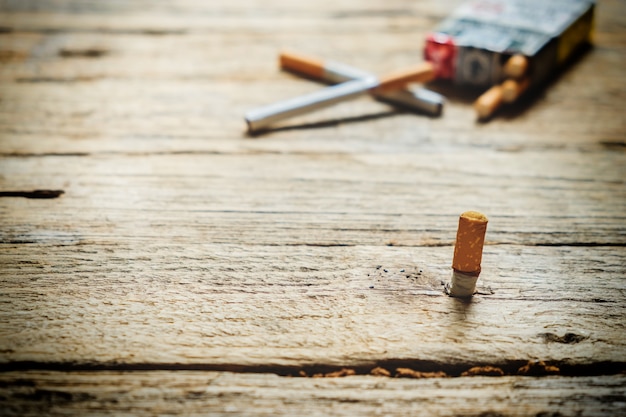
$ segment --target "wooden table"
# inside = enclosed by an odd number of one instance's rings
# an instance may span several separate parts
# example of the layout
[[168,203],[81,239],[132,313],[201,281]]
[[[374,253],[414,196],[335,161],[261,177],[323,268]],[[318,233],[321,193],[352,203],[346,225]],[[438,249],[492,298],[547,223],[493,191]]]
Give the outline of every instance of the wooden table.
[[[257,137],[246,136],[243,112],[254,107],[320,89],[320,85],[277,69],[279,49],[289,48],[382,73],[419,63],[425,35],[461,1],[363,1],[210,0],[93,2],[81,0],[52,0],[45,2],[3,2],[0,18],[0,191],[0,377],[0,415],[318,415],[611,416],[626,412],[626,143],[624,115],[626,51],[626,4],[617,0],[603,0],[597,8],[595,44],[538,95],[499,112],[489,123],[477,123],[470,103],[478,94],[435,84],[449,98],[442,117],[431,117],[402,111],[365,97],[286,122],[282,128]],[[490,219],[478,293],[469,302],[446,296],[442,284],[448,283],[458,216],[467,209],[484,212]],[[64,190],[58,198],[38,199],[28,191]]]

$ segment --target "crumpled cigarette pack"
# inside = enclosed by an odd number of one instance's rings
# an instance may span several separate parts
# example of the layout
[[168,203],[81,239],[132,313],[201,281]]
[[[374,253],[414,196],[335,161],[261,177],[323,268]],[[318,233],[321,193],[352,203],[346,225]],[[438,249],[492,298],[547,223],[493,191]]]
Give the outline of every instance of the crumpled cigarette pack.
[[546,80],[581,46],[590,42],[595,4],[594,0],[470,0],[463,4],[431,34],[427,38],[424,51],[425,59],[435,64],[438,78],[451,80],[457,84],[486,87],[502,82],[504,64],[512,55],[519,54],[526,56],[529,63],[528,77],[533,85]]

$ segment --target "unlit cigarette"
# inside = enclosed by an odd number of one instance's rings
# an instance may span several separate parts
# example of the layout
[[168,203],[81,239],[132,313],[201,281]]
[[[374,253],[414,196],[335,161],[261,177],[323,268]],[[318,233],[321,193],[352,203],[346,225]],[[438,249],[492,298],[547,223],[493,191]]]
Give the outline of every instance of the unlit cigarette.
[[525,56],[517,54],[510,57],[504,66],[504,73],[507,77],[516,78],[520,78],[527,74],[526,73],[528,68],[528,60]]
[[452,266],[453,270],[452,279],[450,289],[450,295],[460,297],[470,297],[475,291],[475,285],[481,270],[481,265],[484,242],[488,220],[486,216],[478,212],[472,211],[461,213],[457,232]]
[[[334,61],[323,61],[317,58],[291,52],[284,51],[280,53],[279,61],[282,69],[299,73],[318,80],[333,84],[340,83],[356,79],[372,77],[371,73]],[[394,92],[377,92],[373,94],[376,99],[434,115],[441,114],[445,100],[443,96],[430,90],[420,88],[418,89],[401,89]]]
[[511,103],[515,101],[528,87],[530,83],[529,78],[522,78],[524,79],[516,80],[510,79],[503,82],[502,85],[502,100],[506,103]]
[[427,82],[434,78],[434,67],[429,63],[423,63],[412,68],[390,74],[379,79],[373,76],[350,81],[334,86],[328,87],[316,92],[255,109],[246,113],[245,118],[250,132],[264,128],[278,121],[314,110],[329,106],[333,104],[360,96],[369,92],[379,93],[393,91],[402,88],[412,82]]
[[477,113],[479,119],[484,119],[490,116],[498,109],[501,104],[503,100],[503,90],[501,85],[495,85],[488,90],[484,93],[475,101],[474,106]]

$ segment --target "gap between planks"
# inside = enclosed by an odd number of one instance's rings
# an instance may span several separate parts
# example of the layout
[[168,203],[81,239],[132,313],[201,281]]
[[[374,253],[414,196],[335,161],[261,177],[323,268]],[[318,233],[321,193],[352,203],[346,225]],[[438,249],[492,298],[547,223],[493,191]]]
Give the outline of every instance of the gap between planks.
[[[450,377],[483,376],[530,376],[534,377],[553,375],[572,377],[578,377],[626,374],[626,362],[608,361],[583,364],[569,364],[561,361],[519,360],[510,360],[499,363],[463,363],[449,364],[432,361],[401,359],[387,359],[380,361],[347,366],[321,364],[298,366],[264,364],[252,365],[196,363],[103,363],[51,362],[19,361],[0,364],[0,372],[9,372],[38,370],[70,372],[133,371],[195,371],[228,372],[247,374],[273,374],[286,377],[341,377],[357,375],[368,375],[417,378]],[[412,371],[403,374],[399,369]]]

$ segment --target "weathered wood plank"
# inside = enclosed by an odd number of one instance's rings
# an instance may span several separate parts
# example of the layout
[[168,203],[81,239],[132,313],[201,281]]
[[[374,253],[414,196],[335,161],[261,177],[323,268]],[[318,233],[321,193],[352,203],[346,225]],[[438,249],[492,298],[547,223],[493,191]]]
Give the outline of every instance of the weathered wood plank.
[[[5,186],[42,187],[32,181],[35,170],[67,191],[57,200],[2,199],[2,256],[4,361],[160,363],[194,363],[255,366],[266,363],[294,366],[321,363],[347,366],[393,359],[403,359],[465,364],[503,362],[536,358],[576,364],[594,361],[626,362],[623,335],[624,259],[624,153],[590,153],[591,163],[573,152],[513,153],[477,150],[463,153],[447,153],[437,160],[428,155],[275,155],[271,154],[137,155],[26,158],[6,157],[3,166],[12,176]],[[470,305],[445,297],[440,282],[448,278],[457,214],[469,206],[486,211],[491,217],[482,281],[496,293],[479,297]],[[577,334],[577,343],[553,343],[567,333]],[[489,176],[491,168],[507,175]],[[412,271],[408,280],[399,270]]]
[[[606,361],[626,363],[624,338],[624,250],[612,248],[488,247],[480,287],[488,286],[495,294],[477,295],[470,305],[444,295],[439,281],[448,279],[451,248],[362,247],[260,246],[190,244],[130,238],[127,245],[85,243],[71,247],[20,245],[32,249],[32,255],[15,257],[11,246],[3,255],[2,362],[28,361],[75,364],[91,363],[169,363],[256,366],[264,364],[298,366],[319,364],[354,366],[396,359],[467,365],[541,359],[574,365]],[[568,342],[566,334],[576,335]]]
[[192,242],[216,242],[270,244],[381,244],[416,245],[451,244],[454,237],[456,216],[469,208],[485,211],[492,219],[487,241],[498,244],[510,243],[532,245],[622,245],[626,243],[625,213],[626,203],[626,154],[611,152],[591,153],[585,159],[577,152],[552,151],[511,153],[467,149],[434,156],[430,153],[403,155],[280,155],[247,153],[231,155],[118,155],[106,157],[87,157],[3,158],[0,186],[6,189],[65,189],[66,194],[58,200],[43,202],[3,199],[3,241],[37,241],[35,224],[48,229],[59,228],[76,239],[94,233],[113,233],[109,238],[137,236],[151,237],[165,235]]
[[[2,361],[22,361],[82,363],[172,363],[256,366],[263,364],[294,366],[321,364],[353,366],[397,359],[457,364],[497,364],[528,359],[541,359],[572,364],[586,364],[605,361],[626,362],[623,335],[623,285],[610,285],[624,275],[620,266],[607,273],[604,265],[618,262],[623,265],[624,255],[617,257],[608,251],[545,251],[543,258],[529,250],[520,250],[519,255],[533,255],[533,265],[514,265],[515,276],[498,277],[499,270],[487,265],[482,285],[488,285],[496,294],[479,296],[469,305],[442,295],[437,280],[449,274],[424,265],[422,275],[415,272],[415,263],[383,264],[390,273],[375,274],[375,266],[358,268],[349,251],[297,251],[276,253],[226,247],[234,253],[224,265],[183,258],[190,266],[176,268],[118,254],[101,260],[82,255],[86,260],[66,259],[66,264],[82,264],[74,270],[74,282],[60,285],[55,270],[61,266],[35,264],[36,268],[50,271],[40,278],[31,273],[24,277],[33,283],[6,283],[2,307]],[[607,285],[588,273],[567,273],[569,268],[557,263],[569,281],[545,285],[546,276],[536,272],[553,268],[554,257],[585,258],[600,268]],[[280,264],[251,271],[237,269],[236,258],[267,255],[290,260],[290,267]],[[316,271],[320,256],[331,257],[330,262],[346,261],[346,270]],[[430,260],[443,258],[439,250],[414,251]],[[369,251],[398,258],[404,251]],[[417,278],[408,279],[398,270],[410,271]],[[572,342],[563,341],[567,333],[577,336]],[[145,274],[147,268],[155,268],[153,273]]]
[[269,374],[238,374],[207,372],[125,372],[65,373],[32,371],[24,373],[0,373],[0,395],[8,406],[2,413],[7,416],[124,415],[181,415],[192,416],[209,415],[288,416],[297,415],[320,416],[379,416],[488,416],[616,416],[626,412],[626,380],[625,376],[532,378],[524,377],[484,377],[421,379],[398,379],[369,376],[353,376],[345,378],[284,378]]

